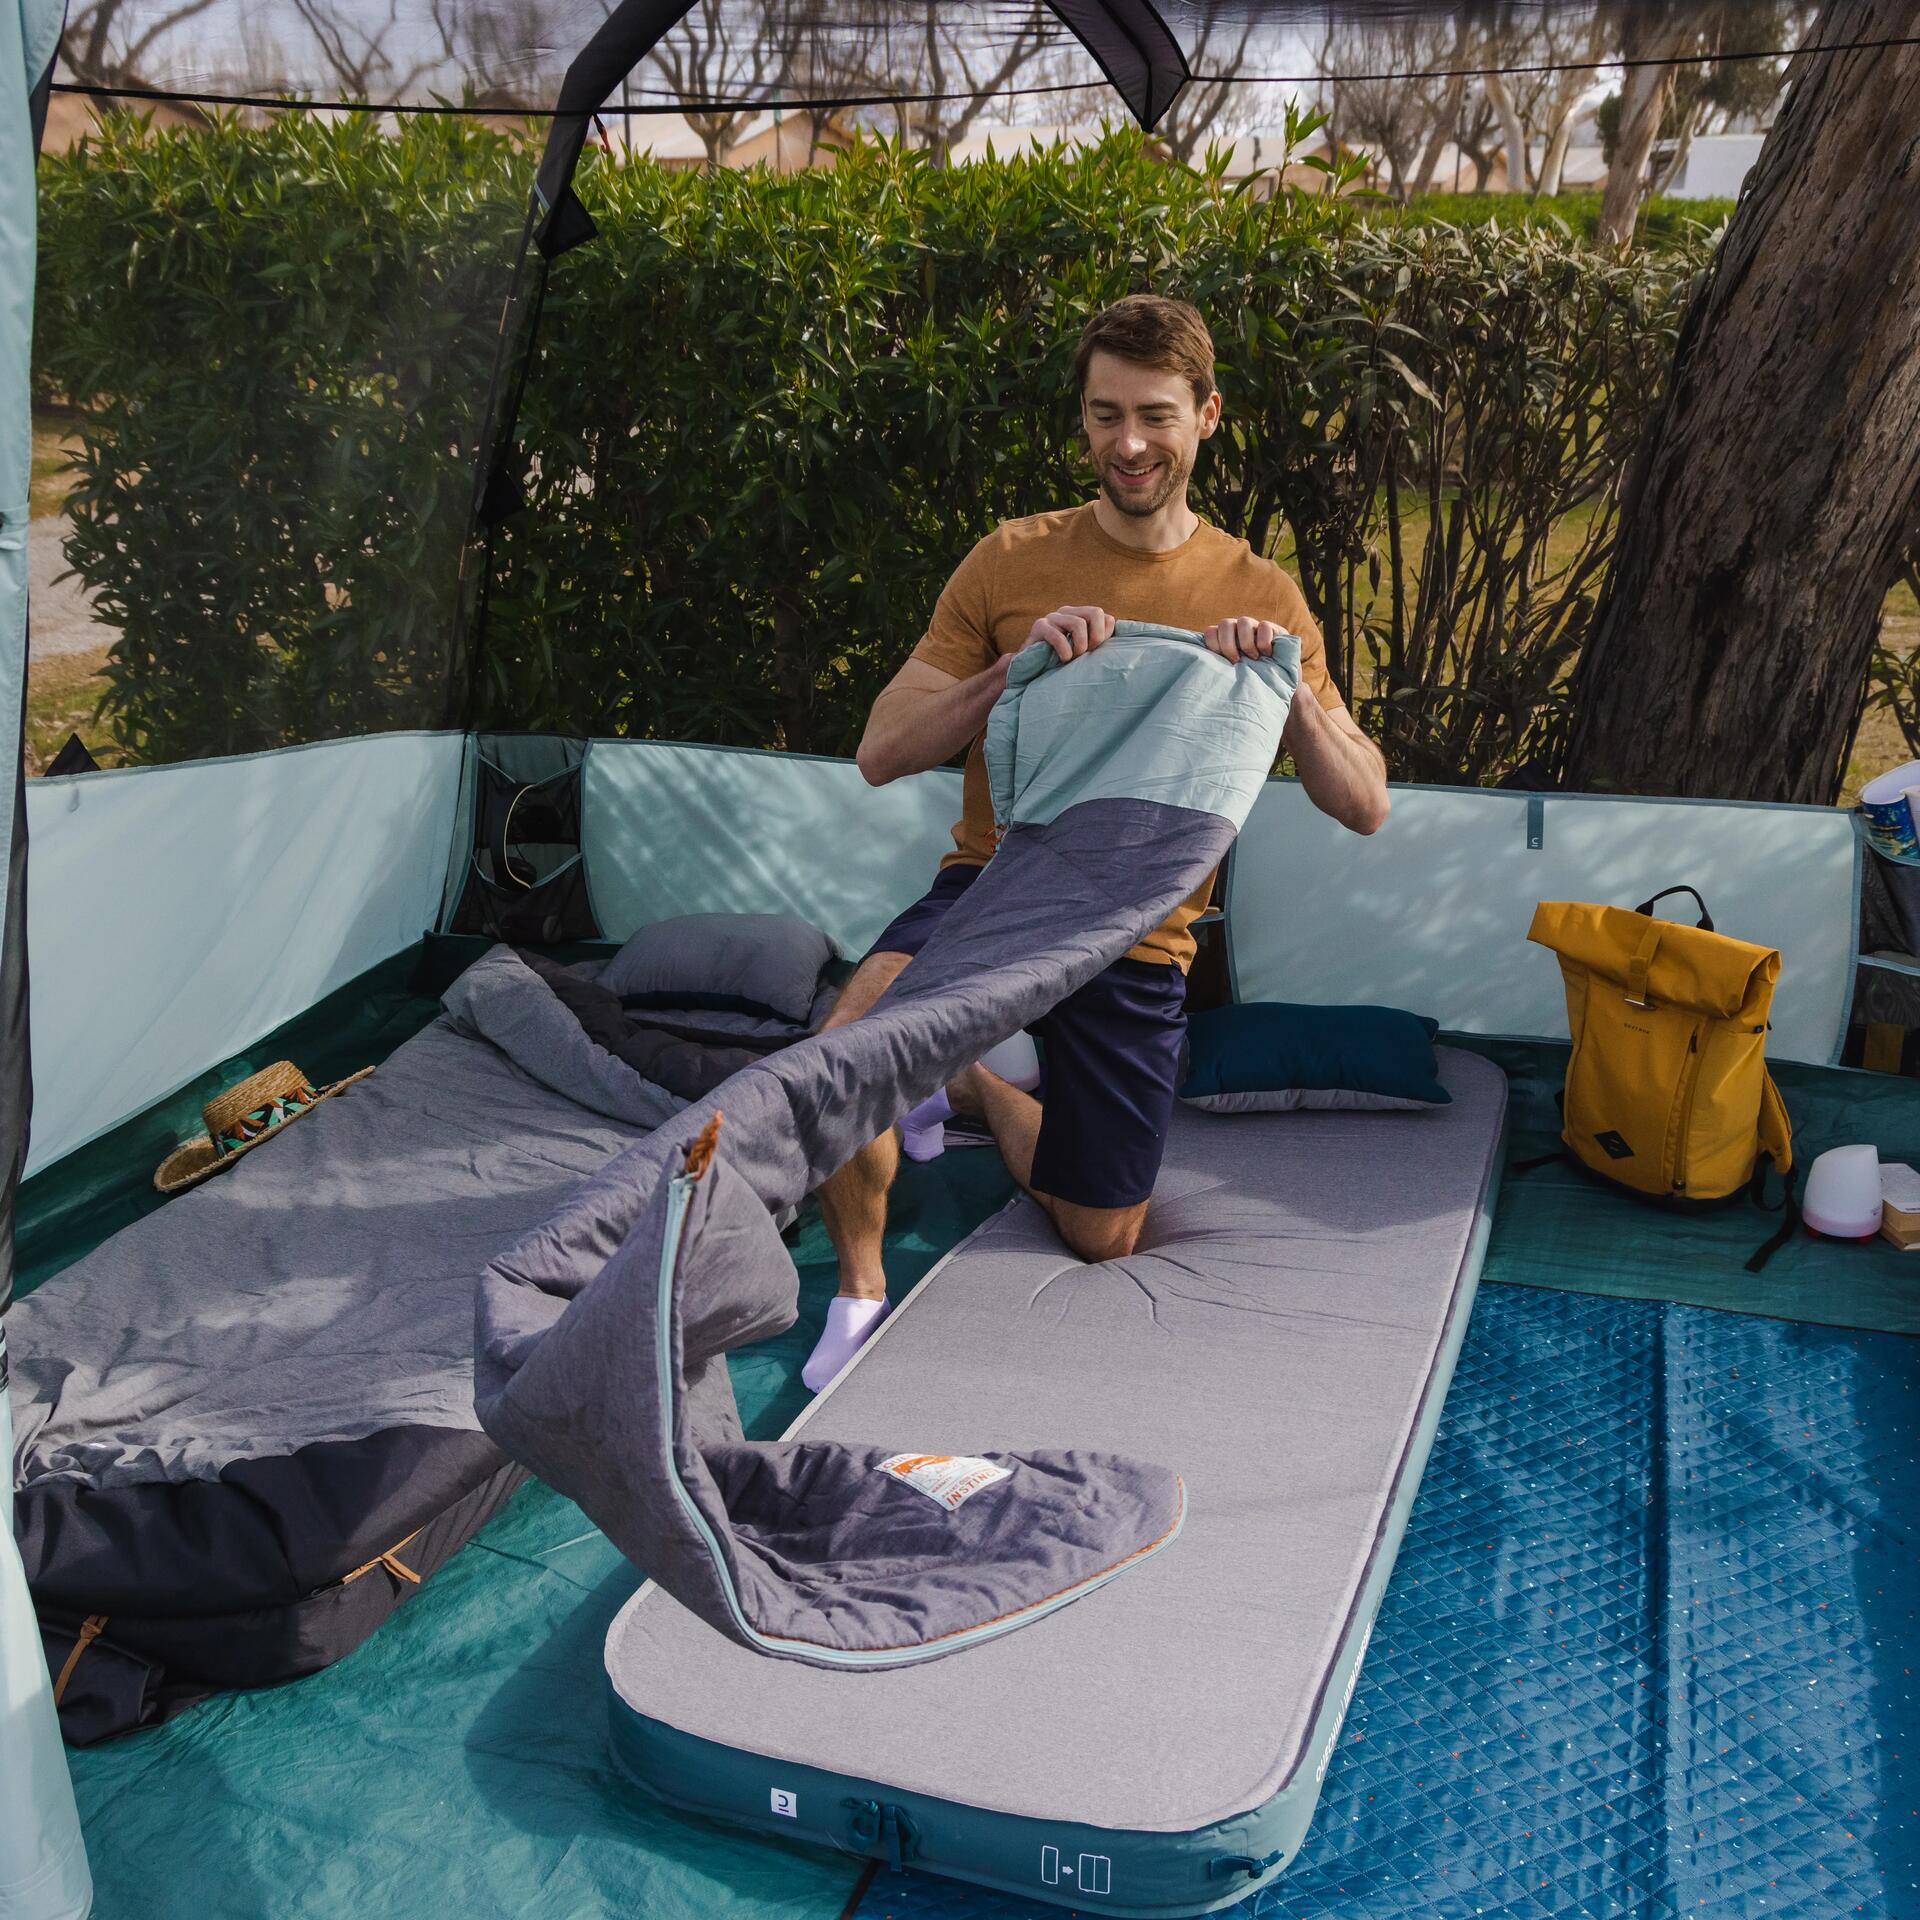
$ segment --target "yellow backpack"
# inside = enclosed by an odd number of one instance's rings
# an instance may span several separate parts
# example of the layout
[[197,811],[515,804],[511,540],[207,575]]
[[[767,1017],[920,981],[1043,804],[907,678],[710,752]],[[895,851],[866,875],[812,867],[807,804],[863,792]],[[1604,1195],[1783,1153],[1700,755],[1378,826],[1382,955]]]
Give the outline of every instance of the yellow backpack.
[[[1792,1163],[1791,1123],[1763,1058],[1768,1016],[1780,968],[1779,952],[1718,934],[1697,890],[1674,886],[1632,910],[1583,903],[1542,902],[1527,937],[1558,955],[1565,985],[1572,1045],[1563,1099],[1563,1143],[1582,1166],[1632,1191],[1673,1201],[1711,1201],[1735,1196],[1753,1180],[1761,1153],[1785,1176]],[[1654,918],[1654,904],[1673,893],[1690,893],[1701,908],[1698,926]]]

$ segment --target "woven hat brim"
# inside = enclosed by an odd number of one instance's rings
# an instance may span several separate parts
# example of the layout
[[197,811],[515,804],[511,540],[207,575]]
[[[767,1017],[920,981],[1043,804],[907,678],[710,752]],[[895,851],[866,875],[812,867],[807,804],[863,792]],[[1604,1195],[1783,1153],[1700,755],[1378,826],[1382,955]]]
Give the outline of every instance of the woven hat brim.
[[222,1153],[206,1133],[186,1142],[167,1155],[153,1175],[153,1187],[166,1194],[182,1191],[229,1167],[242,1156],[269,1141],[314,1110],[325,1101],[375,1071],[371,1065],[317,1090],[313,1104],[289,1116],[278,1125],[236,1148]]

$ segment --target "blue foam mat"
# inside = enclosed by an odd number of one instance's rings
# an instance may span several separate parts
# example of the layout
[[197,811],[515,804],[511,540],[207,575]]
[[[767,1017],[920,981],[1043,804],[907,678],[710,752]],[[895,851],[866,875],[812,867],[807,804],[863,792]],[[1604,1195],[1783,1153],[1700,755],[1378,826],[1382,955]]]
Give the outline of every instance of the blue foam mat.
[[[1490,1286],[1481,1293],[1438,1440],[1304,1851],[1282,1879],[1232,1911],[1243,1920],[1838,1920],[1920,1920],[1920,1553],[1920,1342],[1645,1303]],[[854,1920],[1042,1920],[1062,1909],[882,1868],[858,1903]]]

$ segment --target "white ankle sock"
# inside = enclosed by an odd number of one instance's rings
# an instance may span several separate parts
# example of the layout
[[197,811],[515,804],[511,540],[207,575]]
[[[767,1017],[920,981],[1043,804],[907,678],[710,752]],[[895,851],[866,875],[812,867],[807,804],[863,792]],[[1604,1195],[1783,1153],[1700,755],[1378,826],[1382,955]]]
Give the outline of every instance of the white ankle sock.
[[836,1295],[829,1307],[826,1325],[802,1373],[803,1383],[812,1391],[819,1392],[849,1363],[891,1309],[888,1301]]
[[[903,1150],[909,1159],[923,1163],[939,1157],[945,1149],[945,1122],[955,1117],[944,1087],[909,1112],[901,1122]],[[1040,1084],[1038,1049],[1023,1030],[991,1048],[979,1063],[1021,1091],[1032,1091]]]
[[954,1115],[943,1087],[906,1115],[901,1122],[903,1150],[907,1157],[917,1162],[925,1162],[938,1157],[944,1149],[944,1123]]

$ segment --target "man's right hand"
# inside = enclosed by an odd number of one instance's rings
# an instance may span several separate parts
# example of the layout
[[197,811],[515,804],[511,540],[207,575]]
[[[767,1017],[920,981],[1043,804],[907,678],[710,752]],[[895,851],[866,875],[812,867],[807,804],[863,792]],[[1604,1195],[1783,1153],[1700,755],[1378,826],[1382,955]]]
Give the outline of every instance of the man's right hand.
[[1114,632],[1115,620],[1098,607],[1068,605],[1036,620],[1029,632],[1027,644],[1039,641],[1047,643],[1063,663],[1070,662],[1104,643]]

